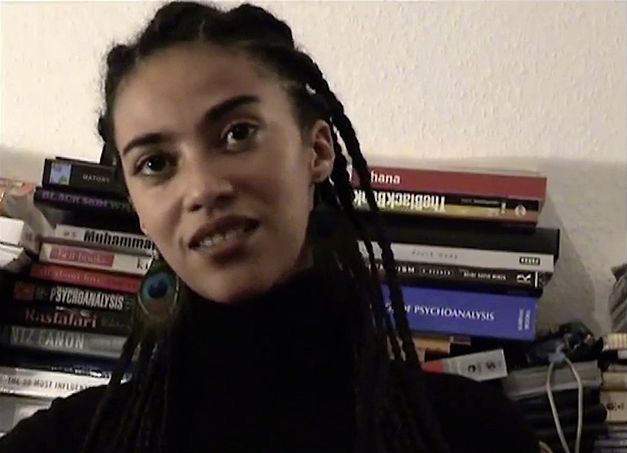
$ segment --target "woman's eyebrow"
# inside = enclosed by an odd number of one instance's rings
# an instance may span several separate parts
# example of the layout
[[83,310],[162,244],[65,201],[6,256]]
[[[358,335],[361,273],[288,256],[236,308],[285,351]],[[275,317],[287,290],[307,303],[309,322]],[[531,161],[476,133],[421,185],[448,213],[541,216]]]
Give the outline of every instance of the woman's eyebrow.
[[133,139],[125,146],[121,152],[121,156],[123,157],[134,148],[142,146],[158,144],[167,141],[169,134],[159,133],[148,133],[139,136]]
[[[255,95],[239,95],[225,100],[211,107],[203,116],[199,126],[216,122],[234,110],[244,105],[254,103],[260,103],[260,98]],[[167,141],[171,134],[167,134],[159,132],[150,132],[132,139],[123,149],[121,153],[122,158],[135,147],[158,144]]]
[[247,95],[239,95],[225,100],[212,107],[206,112],[201,121],[201,124],[204,124],[217,122],[232,111],[244,105],[260,102],[260,98],[255,95]]

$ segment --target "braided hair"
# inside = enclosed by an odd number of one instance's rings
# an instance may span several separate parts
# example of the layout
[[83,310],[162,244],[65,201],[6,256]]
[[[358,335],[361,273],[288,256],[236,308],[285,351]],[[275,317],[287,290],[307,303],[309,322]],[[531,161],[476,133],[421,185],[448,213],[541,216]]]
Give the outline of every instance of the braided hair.
[[[357,425],[355,449],[358,453],[403,453],[407,452],[444,453],[449,451],[428,399],[420,366],[409,327],[392,252],[372,190],[367,162],[363,156],[352,123],[315,62],[296,46],[289,26],[262,8],[247,4],[225,11],[197,2],[172,2],[161,7],[146,27],[131,44],[116,45],[108,52],[105,85],[105,108],[98,121],[98,131],[104,142],[101,162],[121,166],[114,139],[112,113],[119,85],[142,60],[164,48],[187,42],[205,42],[243,51],[283,79],[301,127],[305,130],[319,119],[326,121],[332,130],[335,158],[331,176],[316,188],[316,199],[348,224],[343,240],[334,243],[332,252],[336,262],[351,275],[359,304],[355,320],[357,336],[354,345],[355,367],[355,418]],[[136,317],[133,328],[103,398],[98,407],[83,446],[83,451],[150,452],[163,451],[165,442],[163,435],[167,417],[167,391],[170,380],[170,356],[179,319],[174,321],[168,331],[158,335],[144,328],[141,317]],[[389,311],[382,292],[373,244],[353,206],[354,194],[348,171],[348,162],[339,139],[343,144],[371,210],[375,241],[381,250],[391,306]],[[125,401],[121,416],[113,413],[112,400],[136,351],[138,358],[128,397]],[[364,263],[357,241],[362,240],[368,253],[368,263]]]

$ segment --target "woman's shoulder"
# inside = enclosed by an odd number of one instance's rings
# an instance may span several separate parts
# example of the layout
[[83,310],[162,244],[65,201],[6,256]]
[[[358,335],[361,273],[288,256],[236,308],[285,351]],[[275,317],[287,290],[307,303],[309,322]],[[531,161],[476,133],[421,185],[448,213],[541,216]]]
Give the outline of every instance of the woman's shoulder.
[[539,453],[538,442],[533,432],[524,421],[516,407],[498,388],[486,383],[477,382],[457,375],[433,373],[425,373],[425,383],[430,400],[438,418],[444,435],[451,446],[453,453],[485,453],[492,452],[525,453]]
[[[98,386],[78,392],[68,397],[55,399],[48,409],[39,410],[34,414],[18,423],[12,430],[0,439],[0,452],[5,453],[50,453],[55,452],[73,453],[79,451],[88,430],[97,406],[104,394],[106,386]],[[123,384],[121,390],[116,396],[126,394],[127,385]]]

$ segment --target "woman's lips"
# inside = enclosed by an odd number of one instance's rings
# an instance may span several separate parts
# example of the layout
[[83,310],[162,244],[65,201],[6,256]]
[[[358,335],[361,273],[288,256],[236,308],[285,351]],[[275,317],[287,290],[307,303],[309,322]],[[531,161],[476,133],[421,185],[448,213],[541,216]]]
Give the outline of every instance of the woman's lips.
[[219,229],[215,233],[206,235],[190,246],[193,250],[206,256],[218,259],[223,259],[232,256],[241,252],[251,237],[259,227],[259,222],[247,220],[248,221],[237,223],[233,223],[228,227]]

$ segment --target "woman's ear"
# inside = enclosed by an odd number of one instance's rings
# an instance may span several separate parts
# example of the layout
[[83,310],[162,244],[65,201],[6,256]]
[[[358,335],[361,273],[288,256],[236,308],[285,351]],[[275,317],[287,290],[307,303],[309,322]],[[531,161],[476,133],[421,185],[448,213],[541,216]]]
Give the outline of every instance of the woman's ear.
[[312,151],[312,159],[310,164],[311,184],[319,183],[327,179],[331,174],[333,167],[335,156],[332,134],[330,125],[325,120],[317,120],[311,128],[309,134],[309,144]]

